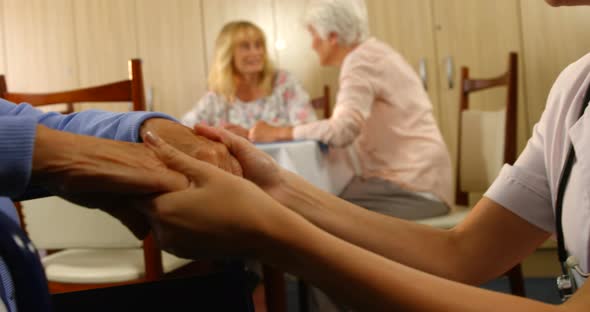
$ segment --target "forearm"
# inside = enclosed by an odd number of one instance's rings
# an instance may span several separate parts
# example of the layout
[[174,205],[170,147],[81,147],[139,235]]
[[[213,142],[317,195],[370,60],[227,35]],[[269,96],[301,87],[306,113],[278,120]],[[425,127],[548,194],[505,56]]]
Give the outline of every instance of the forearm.
[[56,130],[38,124],[34,145],[34,150],[32,158],[31,184],[38,186],[48,183],[48,178],[53,177],[61,171],[66,169],[76,162],[74,159],[83,150],[79,145],[85,143],[81,140],[76,140],[76,136],[70,133]]
[[344,108],[338,108],[330,119],[315,122],[297,126],[293,130],[293,139],[307,139],[316,140],[332,146],[341,147],[350,145],[359,135],[365,120],[360,113],[352,109]]
[[[393,310],[410,311],[557,311],[556,307],[543,304],[524,298],[510,296],[472,287],[447,280],[407,267],[337,238],[302,220],[290,218],[291,220],[278,222],[271,240],[261,257],[263,261],[284,269],[318,286],[341,302],[346,303],[360,311],[389,311]],[[429,248],[422,244],[421,248]]]
[[[346,241],[401,263],[407,263],[416,268],[441,276],[452,277],[455,266],[454,261],[455,245],[453,236],[451,232],[424,226],[415,223],[378,214],[362,208],[315,188],[299,177],[287,171],[282,171],[282,184],[280,189],[271,191],[271,195],[283,204],[295,211],[320,228]],[[444,258],[446,261],[428,261],[434,258]]]
[[[519,232],[519,238],[509,237],[510,232],[507,227],[519,229],[528,227],[516,221],[504,222],[506,234],[498,234],[492,229],[480,230],[490,224],[477,224],[470,222],[474,226],[456,228],[451,230],[443,230],[379,214],[357,206],[318,189],[310,185],[298,176],[283,170],[281,188],[269,191],[273,197],[322,229],[346,241],[398,262],[432,274],[454,280],[476,284],[488,280],[501,274],[517,263],[548,236],[543,232]],[[499,253],[505,255],[500,259],[492,259]],[[520,238],[530,243],[519,243]],[[504,209],[499,208],[499,213],[503,213]]]
[[52,129],[39,125],[35,139],[32,161],[32,171],[30,185],[43,187],[59,195],[86,195],[103,193],[111,196],[115,194],[149,194],[186,188],[187,181],[183,174],[169,170],[156,158],[154,153],[143,144],[117,141],[75,134]]

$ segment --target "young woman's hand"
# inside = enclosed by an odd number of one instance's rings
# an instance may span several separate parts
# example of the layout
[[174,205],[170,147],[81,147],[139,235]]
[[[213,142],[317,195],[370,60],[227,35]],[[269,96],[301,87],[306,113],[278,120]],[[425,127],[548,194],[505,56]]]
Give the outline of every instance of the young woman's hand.
[[315,189],[299,176],[280,167],[271,156],[259,149],[247,140],[237,136],[223,129],[197,125],[194,129],[196,133],[214,141],[218,141],[226,145],[232,155],[237,159],[241,166],[243,171],[243,176],[257,185],[273,198],[286,207],[305,216],[305,212],[315,210],[315,202],[306,201],[305,205],[301,203],[301,198],[294,202],[293,198],[300,198],[299,193],[305,190],[309,191]]
[[268,190],[277,187],[281,182],[281,172],[283,169],[266,153],[258,149],[250,142],[246,139],[220,128],[209,127],[200,125],[196,125],[194,129],[196,133],[209,139],[223,143],[227,147],[229,151],[238,161],[243,171],[243,176],[257,185],[264,190]]
[[249,129],[244,128],[238,125],[232,124],[227,124],[223,125],[223,128],[237,135],[246,139],[248,139]]
[[[136,200],[134,207],[147,213],[156,237],[163,249],[182,257],[194,258],[228,256],[242,256],[255,255],[264,243],[273,227],[279,226],[282,216],[293,213],[283,207],[250,181],[227,173],[209,164],[190,157],[181,152],[151,133],[146,136],[146,142],[156,154],[161,161],[171,169],[185,174],[191,182],[191,188],[159,195],[149,199]],[[274,167],[263,161],[258,166],[265,169]],[[245,153],[241,153],[242,158],[252,157]],[[257,166],[251,159],[250,166]],[[265,181],[262,176],[260,181]]]

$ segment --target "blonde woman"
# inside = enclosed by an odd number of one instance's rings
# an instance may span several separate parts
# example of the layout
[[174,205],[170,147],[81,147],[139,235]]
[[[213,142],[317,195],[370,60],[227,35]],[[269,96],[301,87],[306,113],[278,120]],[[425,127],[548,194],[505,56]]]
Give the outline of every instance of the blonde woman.
[[309,102],[309,96],[306,92],[291,74],[283,70],[275,69],[267,54],[265,37],[263,31],[253,23],[246,21],[234,21],[225,25],[216,39],[215,56],[208,78],[209,92],[201,98],[194,108],[182,117],[182,123],[190,127],[199,124],[222,126],[243,137],[247,137],[249,129],[257,122],[261,120],[277,126],[291,126],[302,124],[316,120],[315,112]]

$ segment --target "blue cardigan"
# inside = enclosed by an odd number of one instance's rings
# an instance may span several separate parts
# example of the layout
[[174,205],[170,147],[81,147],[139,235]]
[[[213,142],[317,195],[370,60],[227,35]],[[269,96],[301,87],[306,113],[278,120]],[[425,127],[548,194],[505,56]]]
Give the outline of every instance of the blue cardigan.
[[[160,113],[140,112],[116,113],[92,110],[66,115],[53,112],[45,113],[25,103],[19,105],[0,99],[0,211],[18,222],[17,212],[10,199],[27,194],[32,167],[33,150],[37,125],[40,124],[55,129],[74,133],[130,142],[139,142],[139,129],[145,120],[151,118],[160,118],[173,119],[168,116]],[[14,297],[12,293],[12,283],[2,260],[0,258],[0,296],[11,311],[15,311]]]

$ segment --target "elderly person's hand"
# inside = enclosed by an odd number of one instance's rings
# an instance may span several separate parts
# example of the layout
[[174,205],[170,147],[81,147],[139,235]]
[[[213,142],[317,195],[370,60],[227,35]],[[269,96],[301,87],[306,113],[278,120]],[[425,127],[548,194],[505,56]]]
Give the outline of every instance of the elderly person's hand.
[[143,138],[147,131],[154,133],[179,150],[190,156],[212,164],[231,173],[241,176],[242,172],[241,168],[238,162],[228,151],[224,145],[204,138],[195,134],[192,129],[170,120],[158,118],[145,120],[140,130],[140,134]]
[[180,190],[188,187],[189,182],[183,174],[171,170],[157,158],[154,152],[143,144],[123,142],[79,135],[38,126],[34,149],[31,185],[39,185],[59,196],[84,206],[94,208],[100,208],[117,217],[132,230],[134,234],[140,238],[147,233],[147,225],[144,220],[127,207],[120,206],[122,198]]
[[231,154],[235,156],[242,168],[243,172],[245,178],[253,182],[266,191],[278,187],[281,182],[281,171],[283,170],[269,155],[255,147],[252,143],[247,140],[224,129],[198,125],[194,126],[194,132],[207,138],[224,144],[229,150]]
[[263,121],[258,121],[250,130],[248,136],[251,141],[256,142],[267,142],[282,141],[293,140],[292,127],[279,127],[273,126]]
[[[169,168],[185,173],[191,182],[191,187],[180,191],[158,195],[151,199],[137,199],[135,206],[150,217],[156,238],[163,249],[181,257],[194,258],[229,256],[246,256],[255,254],[260,250],[268,231],[275,227],[285,227],[280,223],[281,215],[294,215],[252,183],[244,179],[227,173],[207,163],[191,158],[176,149],[150,133],[146,137],[146,142]],[[243,139],[238,137],[233,148],[239,150]],[[262,168],[273,167],[264,162],[252,167]],[[253,155],[242,155],[247,158]],[[246,163],[255,162],[251,160]]]

